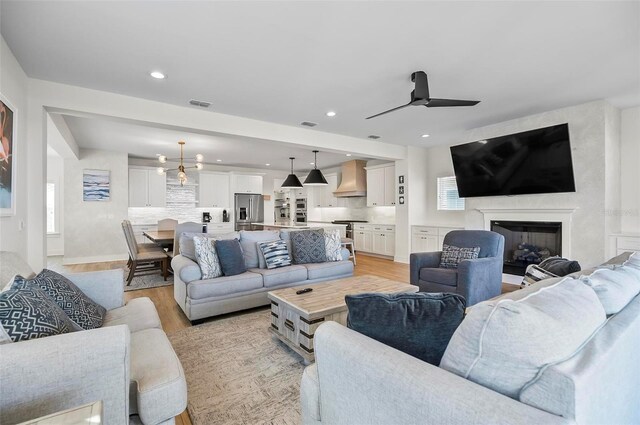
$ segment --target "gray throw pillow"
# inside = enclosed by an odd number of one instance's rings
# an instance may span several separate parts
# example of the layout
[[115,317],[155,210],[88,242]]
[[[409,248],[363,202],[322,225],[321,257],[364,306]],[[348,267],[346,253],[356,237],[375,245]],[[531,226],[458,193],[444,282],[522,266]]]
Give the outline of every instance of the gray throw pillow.
[[290,234],[292,244],[293,256],[293,261],[295,264],[318,263],[322,263],[327,261],[324,234],[324,229],[315,229],[313,230],[307,230],[292,232]]
[[260,249],[266,265],[266,268],[271,269],[288,266],[291,265],[291,260],[286,242],[282,240],[277,240],[277,241],[257,243]]
[[457,268],[459,263],[463,260],[473,259],[477,259],[481,248],[480,247],[464,248],[444,244],[439,267],[442,268]]
[[49,296],[35,287],[30,289],[12,289],[0,293],[0,325],[9,336],[13,342],[16,342],[72,332],[81,330]]
[[258,242],[266,242],[280,239],[279,236],[279,231],[266,230],[264,231],[240,231],[240,242],[243,252],[246,268],[255,268],[259,267],[259,249],[257,245]]
[[56,272],[44,268],[38,275],[31,279],[26,279],[21,276],[16,276],[11,289],[38,289],[42,291],[52,299],[65,313],[71,320],[83,329],[87,330],[101,327],[106,315],[106,309],[91,299],[86,295],[74,284],[70,280]]
[[229,240],[219,240],[215,242],[215,246],[224,276],[231,276],[241,274],[246,272],[246,268],[242,250],[239,241],[235,239]]
[[389,294],[367,293],[369,294],[349,295],[344,298],[348,308],[347,327],[387,345],[434,365],[438,366],[450,339],[464,318],[466,301],[461,295],[445,293],[409,293]]

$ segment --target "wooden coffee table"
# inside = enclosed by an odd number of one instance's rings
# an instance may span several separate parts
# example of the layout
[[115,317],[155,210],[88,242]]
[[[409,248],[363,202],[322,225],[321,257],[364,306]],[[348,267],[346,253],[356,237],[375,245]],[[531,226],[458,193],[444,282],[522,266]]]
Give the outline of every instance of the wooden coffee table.
[[[304,285],[267,292],[271,303],[271,324],[270,331],[278,338],[303,358],[306,365],[314,360],[313,338],[316,329],[326,321],[335,321],[345,326],[348,312],[345,302],[345,295],[376,292],[383,293],[418,292],[419,288],[416,286],[375,276],[364,275],[304,286]],[[297,295],[295,292],[308,287],[313,288],[312,292]]]

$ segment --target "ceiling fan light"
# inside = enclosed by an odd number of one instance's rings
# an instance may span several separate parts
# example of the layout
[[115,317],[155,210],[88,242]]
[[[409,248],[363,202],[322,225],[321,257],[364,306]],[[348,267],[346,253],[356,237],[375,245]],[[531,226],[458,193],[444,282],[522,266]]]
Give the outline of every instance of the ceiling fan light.
[[291,189],[302,188],[304,187],[297,176],[294,174],[289,174],[281,186],[281,188],[287,189]]
[[316,169],[312,169],[314,170],[311,170],[304,182],[304,185],[313,186],[317,186],[328,185],[328,183],[321,171],[322,170]]

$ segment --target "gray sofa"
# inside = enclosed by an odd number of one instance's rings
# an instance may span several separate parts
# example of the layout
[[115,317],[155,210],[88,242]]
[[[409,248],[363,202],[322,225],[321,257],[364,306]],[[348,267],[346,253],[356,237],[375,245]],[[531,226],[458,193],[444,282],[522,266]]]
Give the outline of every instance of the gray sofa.
[[[217,236],[221,238],[238,238],[243,248],[247,269],[245,273],[233,276],[226,276],[203,280],[198,264],[184,255],[175,255],[171,263],[174,271],[174,298],[189,320],[193,322],[209,317],[270,304],[266,292],[282,288],[305,285],[353,276],[354,265],[349,259],[349,251],[342,249],[342,261],[293,265],[275,269],[260,268],[256,242],[272,240],[280,238],[288,241],[290,231],[282,231],[247,231]],[[176,230],[174,252],[180,252],[180,235],[189,228],[178,226]]]
[[[149,298],[136,298],[125,304],[123,300],[124,277],[122,269],[72,274],[65,275],[88,296],[108,310],[103,327],[21,342],[0,344],[0,423],[6,425],[18,423],[102,399],[104,412],[103,423],[107,425],[120,425],[129,423],[129,415],[138,414],[142,424],[174,424],[174,417],[185,410],[187,402],[187,386],[182,366],[162,328],[155,306]],[[27,277],[34,273],[14,252],[0,252],[0,289],[17,273]]]
[[[640,424],[640,362],[636,361],[640,345],[640,295],[635,295],[621,311],[608,317],[573,354],[546,365],[518,397],[510,397],[443,369],[419,360],[333,322],[324,323],[317,329],[314,339],[316,363],[305,369],[300,390],[304,424],[573,424]],[[503,295],[505,299],[522,300],[542,288],[548,288],[564,278],[544,280],[524,289]],[[629,257],[628,253],[610,260],[607,264],[621,264]],[[574,330],[574,323],[567,323],[565,333],[570,336]],[[589,275],[593,269],[575,273]],[[492,341],[484,341],[481,346],[488,347]],[[537,356],[527,351],[527,356]]]

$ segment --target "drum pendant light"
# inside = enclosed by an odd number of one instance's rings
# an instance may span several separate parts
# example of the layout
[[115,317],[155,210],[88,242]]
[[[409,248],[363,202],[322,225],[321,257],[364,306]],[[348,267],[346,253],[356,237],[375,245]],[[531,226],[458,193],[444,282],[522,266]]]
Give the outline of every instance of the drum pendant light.
[[317,186],[328,185],[328,183],[321,171],[317,167],[317,156],[318,150],[314,150],[314,169],[310,171],[310,172],[305,180],[304,185]]
[[290,157],[291,163],[291,172],[287,177],[281,186],[281,188],[288,189],[304,188],[302,184],[298,178],[294,173],[294,161],[295,157]]

